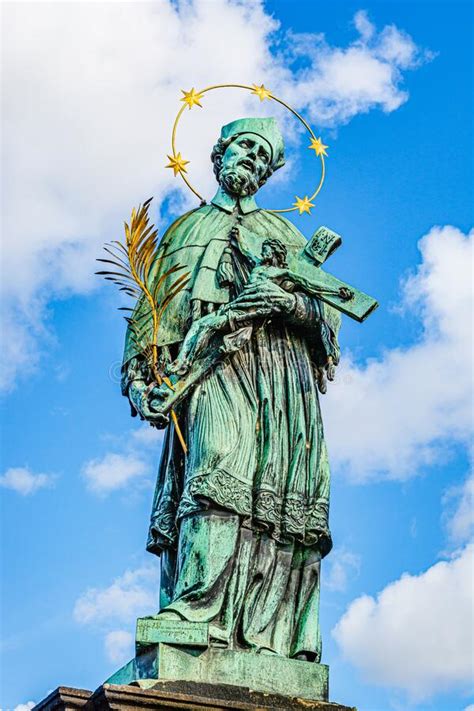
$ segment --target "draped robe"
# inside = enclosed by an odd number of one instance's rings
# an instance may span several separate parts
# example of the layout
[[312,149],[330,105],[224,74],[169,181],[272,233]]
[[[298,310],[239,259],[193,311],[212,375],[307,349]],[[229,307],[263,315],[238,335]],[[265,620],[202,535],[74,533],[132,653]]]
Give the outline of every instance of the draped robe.
[[[177,410],[189,453],[185,458],[172,426],[167,428],[152,508],[148,550],[162,556],[161,607],[189,620],[211,622],[211,637],[223,644],[266,652],[319,660],[321,651],[318,619],[320,561],[332,546],[328,522],[330,475],[316,382],[316,369],[326,363],[329,356],[337,363],[339,314],[318,300],[296,291],[296,308],[290,315],[277,314],[254,323],[251,341],[208,373]],[[163,363],[175,356],[192,320],[229,302],[243,289],[265,238],[278,238],[290,249],[303,249],[307,241],[289,221],[276,214],[258,209],[253,197],[235,201],[220,188],[212,203],[186,214],[171,226],[161,241],[153,279],[177,263],[190,272],[190,283],[171,303],[162,322],[158,342]],[[131,340],[127,337],[123,371],[123,394],[133,379],[151,380]],[[234,225],[239,227],[240,241],[229,238]],[[145,306],[139,303],[136,314]]]

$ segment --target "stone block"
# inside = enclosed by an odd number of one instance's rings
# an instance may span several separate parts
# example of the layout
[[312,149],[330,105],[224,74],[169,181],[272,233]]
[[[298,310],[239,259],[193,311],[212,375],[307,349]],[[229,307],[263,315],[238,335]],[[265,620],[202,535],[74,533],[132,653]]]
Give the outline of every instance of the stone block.
[[328,667],[325,665],[289,659],[273,655],[258,654],[211,647],[204,650],[196,648],[176,647],[161,643],[155,648],[138,656],[109,678],[106,684],[129,684],[140,682],[149,687],[151,680],[184,681],[218,685],[223,684],[249,688],[262,692],[270,692],[312,700],[328,700]]
[[180,645],[188,647],[207,647],[209,644],[209,623],[190,622],[186,620],[178,620],[161,617],[146,617],[144,618],[138,618],[136,630],[136,645],[138,653],[144,647],[161,643]]
[[76,711],[83,708],[86,703],[93,693],[88,690],[60,686],[34,707],[33,711]]
[[106,684],[98,688],[89,700],[83,711],[130,711],[152,709],[173,709],[183,711],[221,711],[228,709],[247,711],[357,711],[354,708],[324,701],[311,701],[279,695],[275,693],[263,693],[254,691],[249,688],[223,685],[215,685],[178,681],[155,681],[153,688],[144,690],[136,686],[121,686]]

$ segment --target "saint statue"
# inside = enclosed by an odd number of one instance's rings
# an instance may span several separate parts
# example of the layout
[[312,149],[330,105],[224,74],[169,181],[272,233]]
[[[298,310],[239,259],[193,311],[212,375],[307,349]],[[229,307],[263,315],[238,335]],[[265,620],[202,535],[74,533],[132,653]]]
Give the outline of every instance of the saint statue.
[[[308,242],[290,221],[277,213],[259,208],[255,196],[258,190],[284,162],[284,142],[274,118],[244,118],[225,125],[210,155],[219,188],[210,204],[203,204],[174,221],[159,244],[152,282],[171,280],[169,269],[178,265],[190,274],[186,287],[173,298],[163,315],[158,336],[159,362],[161,371],[176,379],[193,371],[200,353],[220,342],[220,357],[197,377],[175,409],[188,452],[183,450],[173,423],[167,426],[153,502],[147,549],[161,558],[160,608],[158,618],[208,623],[211,645],[319,663],[321,655],[319,619],[320,563],[332,548],[329,526],[330,472],[317,389],[324,392],[327,378],[332,379],[339,359],[338,335],[340,312],[319,298],[306,280],[296,278],[287,266],[287,255],[304,250]],[[130,402],[133,414],[160,428],[169,422],[158,406],[165,385],[159,386],[128,331],[124,355],[122,389]],[[135,311],[139,318],[143,305],[140,301]]]

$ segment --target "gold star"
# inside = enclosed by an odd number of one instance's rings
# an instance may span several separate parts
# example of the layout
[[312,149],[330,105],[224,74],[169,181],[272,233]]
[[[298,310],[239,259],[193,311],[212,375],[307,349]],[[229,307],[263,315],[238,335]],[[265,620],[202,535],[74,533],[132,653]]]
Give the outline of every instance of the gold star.
[[193,87],[190,91],[186,92],[185,90],[181,90],[184,96],[180,100],[187,104],[189,109],[196,105],[202,108],[200,101],[203,95],[202,93],[196,92]]
[[190,163],[182,157],[180,151],[175,155],[171,156],[169,155],[167,156],[170,162],[169,164],[164,167],[173,169],[175,178],[179,173],[187,173],[185,166]]
[[296,202],[292,206],[296,207],[299,211],[300,216],[304,212],[310,214],[311,208],[315,206],[309,199],[307,195],[302,199],[296,196]]
[[271,93],[269,89],[268,89],[262,84],[259,86],[255,84],[253,84],[253,89],[251,93],[257,95],[262,102],[265,99],[271,98]]
[[322,156],[327,156],[327,153],[325,149],[329,147],[327,145],[323,144],[321,138],[313,138],[309,147],[310,149],[314,149],[316,153],[317,156],[324,155]]

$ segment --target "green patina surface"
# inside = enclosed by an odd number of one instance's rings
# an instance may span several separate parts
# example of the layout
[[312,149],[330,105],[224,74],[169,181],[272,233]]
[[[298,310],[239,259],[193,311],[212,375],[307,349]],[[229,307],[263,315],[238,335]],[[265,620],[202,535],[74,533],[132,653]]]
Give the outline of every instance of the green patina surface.
[[[167,401],[165,384],[160,389],[129,336],[124,353],[122,388],[136,414],[157,426],[163,426],[173,405],[188,447],[186,456],[171,425],[167,428],[153,501],[147,550],[161,557],[160,611],[157,616],[137,621],[137,657],[108,680],[111,684],[161,678],[235,684],[312,699],[327,699],[328,668],[322,664],[319,619],[320,565],[332,546],[329,524],[330,473],[319,402],[339,360],[338,334],[342,312],[361,322],[377,305],[372,298],[330,275],[320,267],[342,241],[338,234],[321,227],[309,242],[285,217],[259,209],[252,194],[283,162],[283,142],[274,122],[242,118],[236,135],[226,126],[212,154],[219,189],[212,202],[179,218],[162,238],[152,275],[152,288],[168,269],[179,264],[190,274],[189,282],[166,309],[158,337],[160,369],[175,382],[175,391]],[[134,316],[139,319],[146,306],[138,302]]]
[[127,684],[139,682],[142,688],[147,687],[151,688],[157,679],[165,680],[197,681],[202,683],[225,684],[249,688],[257,691],[279,693],[306,699],[321,700],[328,700],[328,665],[292,660],[269,655],[254,655],[250,653],[213,648],[204,650],[161,643],[146,655],[134,659],[108,679],[106,683],[113,684]]
[[189,622],[185,620],[150,617],[137,619],[136,635],[135,639],[138,653],[142,649],[160,643],[166,643],[196,647],[207,647],[209,644],[209,625],[206,623]]

